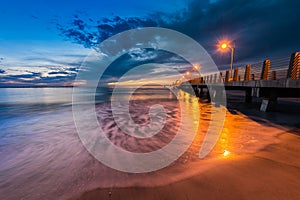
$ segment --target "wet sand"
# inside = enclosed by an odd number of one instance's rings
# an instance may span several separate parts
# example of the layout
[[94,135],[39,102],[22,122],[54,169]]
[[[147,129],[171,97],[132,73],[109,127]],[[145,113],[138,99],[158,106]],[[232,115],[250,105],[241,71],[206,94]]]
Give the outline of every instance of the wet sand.
[[[282,133],[278,138],[281,143],[268,146],[259,152],[251,155],[238,156],[232,159],[223,160],[213,167],[188,179],[164,186],[143,188],[142,187],[128,188],[98,189],[83,194],[79,199],[171,199],[248,199],[285,199],[294,200],[299,199],[300,193],[300,161],[299,157],[300,147],[300,139],[299,135],[288,133]],[[294,130],[293,133],[300,133],[300,130]]]
[[[274,113],[262,113],[257,111],[258,103],[254,103],[250,105],[233,102],[229,103],[228,116],[229,120],[233,116],[242,116],[248,113],[249,121],[254,121],[255,127],[251,127],[261,133],[265,131],[270,134],[275,134],[275,140],[261,149],[237,154],[232,153],[227,157],[219,157],[216,159],[206,159],[198,162],[194,162],[186,166],[187,173],[191,173],[189,177],[172,183],[154,187],[123,187],[99,188],[86,192],[79,197],[74,199],[92,200],[97,199],[193,199],[265,199],[285,199],[294,200],[299,199],[300,193],[300,134],[298,113],[299,109],[299,102],[294,105],[290,102],[281,101],[278,110]],[[214,156],[222,151],[222,133],[220,140],[213,151]],[[229,127],[229,132],[234,132],[235,127],[226,125],[226,121],[224,127]],[[269,140],[270,138],[262,136],[259,140]],[[193,170],[199,168],[195,174],[188,172]],[[230,146],[234,146],[234,138],[228,142],[233,142]],[[247,146],[251,149],[251,144]],[[238,126],[242,124],[235,124]],[[235,100],[239,99],[234,97]]]

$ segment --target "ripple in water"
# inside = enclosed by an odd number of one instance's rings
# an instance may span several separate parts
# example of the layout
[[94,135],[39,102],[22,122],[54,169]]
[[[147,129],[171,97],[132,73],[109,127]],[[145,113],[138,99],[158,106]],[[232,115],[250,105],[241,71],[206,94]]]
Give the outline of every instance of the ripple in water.
[[[0,138],[0,199],[65,199],[77,196],[87,191],[101,187],[107,188],[114,187],[143,186],[153,186],[166,184],[186,178],[205,169],[211,165],[210,159],[218,157],[226,149],[235,154],[253,153],[268,144],[276,142],[275,135],[282,131],[273,127],[262,126],[241,114],[234,115],[227,112],[226,120],[223,131],[218,143],[211,154],[204,160],[199,160],[198,156],[200,147],[208,127],[210,121],[212,109],[210,104],[199,103],[197,99],[181,92],[187,110],[195,110],[195,105],[199,106],[200,115],[198,133],[194,141],[186,152],[176,161],[166,168],[146,174],[130,174],[117,171],[105,166],[92,157],[83,146],[77,134],[73,119],[71,107],[67,106],[53,107],[32,112],[25,112],[17,113],[10,117],[0,116]],[[150,152],[158,149],[168,144],[177,133],[181,116],[179,104],[168,90],[160,90],[157,96],[153,95],[154,90],[150,90],[151,95],[140,92],[136,93],[130,104],[130,115],[134,122],[142,127],[146,127],[150,123],[149,110],[152,105],[159,104],[164,106],[167,116],[165,126],[157,135],[147,139],[135,138],[120,130],[113,119],[110,103],[104,102],[96,105],[96,110],[99,123],[108,138],[116,145],[129,151],[136,152]],[[134,131],[131,125],[125,120],[121,121],[129,131]],[[122,105],[118,110],[122,115]],[[188,120],[184,123],[195,123]],[[161,116],[157,116],[158,121]]]

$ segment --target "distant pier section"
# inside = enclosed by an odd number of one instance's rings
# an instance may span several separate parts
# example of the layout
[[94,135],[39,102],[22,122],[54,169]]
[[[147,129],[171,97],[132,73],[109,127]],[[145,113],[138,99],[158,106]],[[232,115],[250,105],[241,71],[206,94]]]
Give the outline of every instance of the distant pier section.
[[209,93],[206,96],[210,99],[208,86],[213,86],[211,88],[220,86],[225,88],[225,90],[241,90],[245,91],[245,102],[251,102],[253,97],[261,97],[263,100],[260,109],[262,111],[269,111],[273,109],[276,104],[278,97],[300,97],[300,81],[299,77],[300,67],[300,52],[294,52],[291,56],[270,60],[265,60],[261,63],[249,64],[245,66],[233,69],[233,76],[231,76],[231,72],[228,70],[216,72],[214,73],[204,74],[197,78],[181,83],[178,87],[184,90],[189,85],[191,84],[197,97],[202,97],[205,92]]

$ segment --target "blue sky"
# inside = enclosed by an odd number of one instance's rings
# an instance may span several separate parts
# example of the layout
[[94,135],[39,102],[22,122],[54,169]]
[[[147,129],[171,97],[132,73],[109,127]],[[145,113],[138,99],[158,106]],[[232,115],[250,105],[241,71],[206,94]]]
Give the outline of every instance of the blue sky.
[[[31,0],[23,1],[13,0],[9,1],[2,1],[0,9],[0,86],[29,85],[71,85],[77,73],[77,69],[93,47],[95,41],[95,45],[106,37],[123,31],[125,22],[130,25],[126,29],[147,26],[158,26],[173,29],[188,35],[196,40],[205,47],[219,66],[228,65],[228,54],[222,55],[215,51],[217,41],[224,38],[237,41],[236,63],[242,64],[267,58],[286,56],[299,49],[300,39],[299,40],[300,29],[297,25],[300,17],[298,13],[299,1],[293,0],[289,1],[279,0],[268,1],[262,0],[247,1],[243,0],[216,0],[212,1],[206,0],[153,0],[149,1],[131,0],[123,1],[117,0],[101,1],[84,0],[86,1],[72,0],[67,1],[57,0],[48,1],[42,0]],[[113,80],[118,76],[114,71],[106,75]],[[100,27],[97,31],[94,27]],[[94,40],[89,39],[90,35]]]
[[87,0],[83,1],[75,0],[54,0],[50,1],[40,0],[29,0],[25,1],[15,0],[2,2],[0,9],[0,25],[1,29],[0,36],[0,85],[64,85],[71,85],[76,72],[68,69],[79,67],[84,58],[89,54],[90,49],[75,43],[62,36],[60,30],[57,29],[57,23],[64,25],[69,23],[75,15],[80,15],[80,17],[87,19],[100,19],[104,17],[119,16],[124,17],[128,16],[141,17],[156,12],[163,12],[166,10],[171,13],[184,8],[187,1],[182,0],[148,1],[131,0],[123,1],[112,0],[108,1],[95,1]]

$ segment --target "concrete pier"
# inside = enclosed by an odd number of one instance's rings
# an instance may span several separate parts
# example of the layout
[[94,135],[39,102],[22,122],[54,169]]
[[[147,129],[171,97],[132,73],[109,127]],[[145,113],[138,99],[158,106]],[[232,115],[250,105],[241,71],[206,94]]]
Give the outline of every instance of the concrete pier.
[[[229,77],[229,71],[213,73],[198,78],[199,81],[192,80],[185,82],[178,86],[179,88],[184,89],[186,85],[191,85],[197,97],[207,96],[209,102],[213,99],[210,95],[211,92],[209,88],[217,88],[221,87],[227,90],[240,90],[245,91],[245,102],[251,103],[253,97],[258,97],[262,98],[262,102],[260,110],[265,112],[275,110],[277,103],[277,98],[282,97],[300,97],[300,52],[296,52],[291,55],[289,64],[286,66],[278,67],[271,72],[272,67],[272,62],[270,60],[266,60],[262,63],[261,68],[255,68],[255,65],[247,65],[244,67],[234,69],[234,75],[232,81]],[[245,74],[239,74],[239,72],[243,72]],[[206,91],[206,96],[204,93],[204,88]],[[256,77],[260,77],[257,81]],[[219,93],[220,90],[216,89]],[[276,61],[273,65],[276,65]]]

